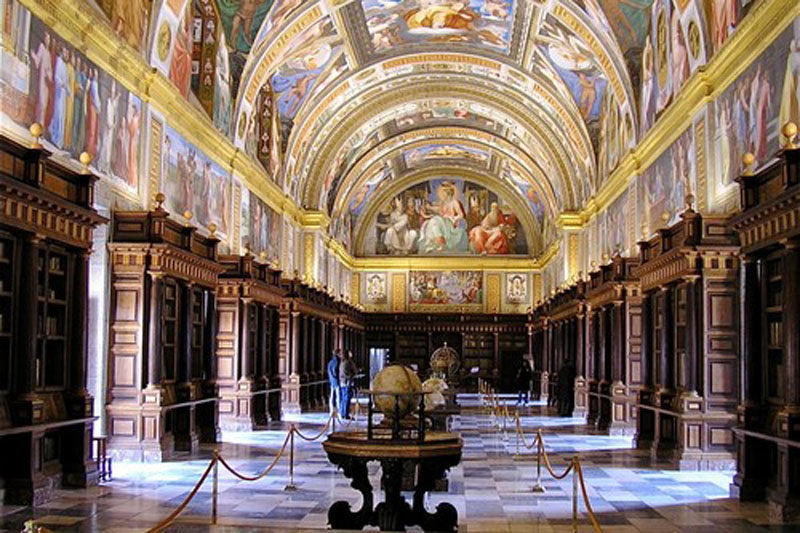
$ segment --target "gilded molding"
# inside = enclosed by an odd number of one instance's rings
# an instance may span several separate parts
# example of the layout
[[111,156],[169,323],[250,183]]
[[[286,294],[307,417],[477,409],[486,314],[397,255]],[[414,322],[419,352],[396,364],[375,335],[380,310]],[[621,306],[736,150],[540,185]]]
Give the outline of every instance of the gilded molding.
[[679,98],[669,106],[655,124],[640,141],[636,148],[623,157],[619,165],[596,193],[595,201],[600,212],[617,198],[637,176],[655,162],[658,158],[686,129],[689,119],[697,114],[707,102],[713,101],[751,65],[765,49],[769,47],[800,13],[800,3],[796,0],[764,0],[756,3],[723,48],[704,66],[699,68],[690,78],[680,93]]
[[194,106],[181,96],[170,80],[147,63],[143,55],[122,41],[98,11],[86,8],[82,2],[72,2],[48,0],[19,0],[33,15],[39,18],[62,38],[85,54],[91,61],[156,110],[187,140],[227,171],[235,173],[250,189],[275,210],[296,213],[298,209],[294,202],[284,196],[279,187],[275,185],[261,165],[233,145],[232,141],[216,129],[207,114],[200,108]]

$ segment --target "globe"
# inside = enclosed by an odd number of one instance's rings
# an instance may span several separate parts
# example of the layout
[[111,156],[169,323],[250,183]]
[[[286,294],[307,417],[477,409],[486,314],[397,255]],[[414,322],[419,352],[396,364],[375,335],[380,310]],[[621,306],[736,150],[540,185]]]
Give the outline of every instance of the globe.
[[[414,371],[403,365],[390,365],[378,373],[373,379],[374,402],[376,407],[388,418],[395,418],[395,404],[399,402],[399,414],[401,419],[407,415],[417,410],[420,399],[419,395],[410,394],[422,392],[422,383]],[[395,394],[402,394],[397,398]],[[379,394],[383,392],[388,394]]]
[[431,377],[421,384],[423,392],[430,393],[425,395],[425,408],[427,412],[446,403],[443,392],[449,388],[445,380],[437,377]]

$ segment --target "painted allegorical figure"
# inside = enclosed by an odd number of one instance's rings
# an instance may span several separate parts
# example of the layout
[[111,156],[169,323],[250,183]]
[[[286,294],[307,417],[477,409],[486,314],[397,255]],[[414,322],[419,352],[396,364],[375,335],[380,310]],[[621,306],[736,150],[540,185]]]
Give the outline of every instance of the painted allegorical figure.
[[405,212],[402,198],[400,196],[393,198],[392,205],[393,209],[389,215],[389,219],[387,223],[377,223],[378,228],[385,230],[384,239],[384,244],[391,254],[407,254],[411,252],[417,238],[417,231],[411,228],[408,214]]
[[47,111],[49,107],[52,93],[53,65],[51,38],[49,32],[45,32],[43,40],[39,44],[36,50],[30,54],[37,71],[37,77],[38,83],[36,89],[37,98],[35,108],[34,120],[41,125],[46,126],[47,118]]
[[800,126],[800,18],[796,18],[793,24],[793,37],[790,43],[785,76],[782,91],[781,103],[779,115],[779,125],[783,125],[788,122],[793,122]]
[[188,96],[191,78],[192,58],[191,28],[192,20],[191,12],[192,6],[192,2],[187,2],[186,9],[178,28],[174,41],[173,53],[170,68],[169,76],[182,95]]
[[421,227],[419,239],[419,253],[431,253],[445,251],[458,251],[463,252],[468,251],[468,239],[466,229],[466,213],[463,205],[457,197],[457,187],[451,182],[443,182],[437,189],[437,202],[433,204],[428,203],[424,208],[421,215],[424,221]]
[[497,202],[493,202],[488,213],[484,217],[480,224],[471,229],[469,236],[470,246],[475,253],[492,255],[501,254],[508,254],[510,250],[509,241],[509,232],[513,232],[513,221],[508,220],[501,210]]
[[64,135],[65,131],[67,111],[67,103],[71,96],[71,88],[69,82],[68,71],[66,65],[65,50],[62,46],[61,52],[56,54],[54,73],[53,107],[52,118],[48,130],[50,134],[51,141],[59,148],[63,148],[65,139]]
[[712,6],[712,39],[714,51],[718,51],[722,46],[727,38],[731,33],[736,24],[736,0],[711,0]]

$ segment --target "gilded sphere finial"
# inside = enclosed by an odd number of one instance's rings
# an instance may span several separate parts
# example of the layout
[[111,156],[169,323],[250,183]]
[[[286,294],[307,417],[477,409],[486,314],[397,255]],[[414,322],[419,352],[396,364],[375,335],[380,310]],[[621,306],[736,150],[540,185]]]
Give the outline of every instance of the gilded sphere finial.
[[84,151],[79,155],[79,160],[82,165],[82,172],[85,174],[89,174],[89,166],[92,161],[92,157],[89,153]]
[[190,210],[185,210],[183,214],[184,218],[188,219],[186,220],[191,220],[192,216],[193,216]]
[[798,132],[798,128],[796,124],[792,122],[787,122],[782,128],[781,132],[787,141],[785,148],[791,150],[799,148],[795,140]]
[[29,131],[33,137],[33,140],[31,144],[31,148],[41,148],[42,146],[39,140],[43,133],[43,128],[41,124],[37,122],[35,122],[29,127]]
[[671,217],[671,215],[669,211],[665,210],[661,215],[661,219],[665,227],[668,223]]
[[640,228],[642,240],[646,240],[649,234],[649,231],[646,223],[643,223]]
[[157,209],[161,209],[166,199],[165,194],[161,192],[160,192],[155,195],[154,201],[155,199],[156,207]]
[[262,261],[266,261],[267,257],[267,252],[262,250],[259,254],[259,257]]
[[208,225],[209,235],[211,237],[215,237],[215,233],[217,229],[217,227],[216,223],[212,222],[211,221]]
[[685,201],[686,205],[686,210],[690,212],[693,208],[693,206],[695,198],[693,194],[690,193],[686,195]]
[[749,152],[742,155],[742,162],[744,166],[744,170],[743,174],[746,176],[749,176],[753,175],[753,167],[755,163],[755,155]]

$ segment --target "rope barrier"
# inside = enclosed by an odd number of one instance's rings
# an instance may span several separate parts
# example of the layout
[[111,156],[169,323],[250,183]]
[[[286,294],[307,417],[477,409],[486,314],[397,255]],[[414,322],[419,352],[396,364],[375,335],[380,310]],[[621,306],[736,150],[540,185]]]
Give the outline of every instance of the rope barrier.
[[537,433],[529,445],[526,440],[518,410],[515,415],[516,430],[517,434],[515,458],[519,458],[520,443],[525,449],[532,449],[535,445],[537,449],[537,483],[533,488],[533,492],[544,493],[544,488],[541,483],[541,468],[542,460],[551,477],[557,480],[565,479],[571,472],[573,476],[573,531],[577,531],[578,513],[578,490],[580,489],[589,519],[595,533],[603,533],[590,502],[581,464],[577,455],[573,456],[569,461],[564,471],[559,474],[555,472],[548,456],[541,429],[537,429]]
[[287,446],[290,442],[291,428],[290,431],[287,435],[277,455],[271,464],[266,469],[256,476],[247,476],[240,473],[230,466],[222,456],[218,456],[219,462],[233,475],[243,481],[257,481],[265,477],[278,463],[284,454]]
[[292,429],[298,437],[307,442],[312,442],[317,440],[323,436],[327,431],[331,425],[331,421],[337,416],[334,412],[329,417],[325,425],[319,433],[312,437],[305,436],[295,427],[297,426],[292,425]]
[[172,523],[189,504],[205,481],[211,471],[213,466],[216,464],[217,459],[215,456],[211,461],[203,474],[187,497],[184,500],[170,515],[160,522],[154,527],[148,530],[148,533],[155,533],[161,531]]
[[178,507],[169,515],[155,526],[147,530],[147,533],[156,533],[162,531],[173,523],[184,510],[195,496],[208,477],[209,473],[213,472],[212,502],[211,519],[212,524],[217,524],[218,492],[218,465],[220,464],[233,476],[243,481],[254,482],[266,477],[277,465],[286,453],[286,448],[290,447],[290,460],[289,471],[290,481],[284,490],[298,490],[294,483],[294,435],[298,435],[303,441],[312,442],[319,440],[331,426],[332,422],[338,414],[334,412],[328,419],[322,430],[312,437],[304,435],[297,429],[295,425],[291,424],[282,445],[272,462],[260,473],[254,476],[244,475],[231,466],[217,450],[213,451],[213,456],[206,469],[192,490]]

